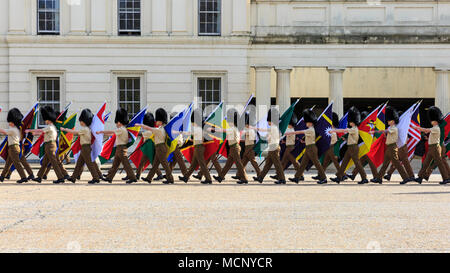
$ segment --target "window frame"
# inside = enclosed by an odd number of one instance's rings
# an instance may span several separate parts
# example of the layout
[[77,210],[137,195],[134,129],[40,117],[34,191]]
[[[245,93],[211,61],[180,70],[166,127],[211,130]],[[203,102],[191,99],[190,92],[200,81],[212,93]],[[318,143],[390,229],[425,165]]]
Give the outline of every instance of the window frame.
[[[40,1],[48,1],[46,0],[36,0],[36,31],[37,35],[60,35],[61,31],[61,1],[59,0],[49,0],[55,2],[55,7],[58,7],[53,10],[51,9],[40,9],[39,4]],[[40,30],[40,20],[39,18],[40,12],[53,12],[54,15],[55,13],[54,23],[55,21],[55,30]]]
[[[142,101],[141,99],[142,95],[142,91],[141,86],[142,86],[141,82],[142,78],[138,76],[130,77],[124,77],[120,76],[118,77],[117,78],[117,102],[118,108],[121,108],[120,104],[134,104],[139,103],[139,106],[136,112],[131,112],[127,110],[130,119],[142,109]],[[120,96],[120,92],[122,91],[120,87],[120,81],[122,80],[126,80],[124,81],[130,80],[134,81],[135,80],[139,80],[139,100],[134,100],[134,97],[130,102],[127,98],[127,92],[133,92],[133,96],[135,91],[136,93],[136,87],[133,81],[133,85],[132,90],[128,90],[127,86],[127,82],[125,82],[125,90],[124,88],[125,94],[125,100],[121,101]]]
[[[142,0],[139,0],[139,30],[134,29],[132,30],[127,29],[123,30],[121,28],[121,22],[120,17],[121,13],[120,2],[122,0],[117,0],[117,32],[119,36],[140,36],[142,32],[142,21],[143,23],[142,16]],[[125,13],[127,13],[132,14],[137,12],[130,12],[126,11]],[[127,1],[137,1],[135,0],[124,0]]]
[[[221,36],[222,34],[222,1],[220,0],[198,0],[198,9],[197,13],[198,17],[198,36]],[[216,14],[217,16],[217,23],[216,21],[217,27],[217,31],[216,33],[212,32],[201,32],[201,27],[202,23],[201,20],[201,15],[202,13],[207,14]],[[201,8],[201,2],[203,1],[217,1],[218,11],[202,11]]]
[[223,101],[225,103],[227,103],[228,99],[228,76],[227,71],[191,71],[192,75],[192,96],[193,100],[196,100],[199,105],[203,105],[203,103],[199,97],[199,79],[204,78],[220,78],[220,99],[219,103]]

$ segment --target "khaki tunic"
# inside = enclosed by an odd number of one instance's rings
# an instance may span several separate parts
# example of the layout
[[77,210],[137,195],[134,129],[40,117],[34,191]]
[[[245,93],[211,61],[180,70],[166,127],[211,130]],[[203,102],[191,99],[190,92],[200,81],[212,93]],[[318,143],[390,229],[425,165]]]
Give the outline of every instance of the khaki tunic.
[[310,145],[315,144],[315,140],[316,136],[314,127],[311,127],[306,130],[305,131],[305,143],[307,146]]
[[440,129],[438,125],[434,126],[430,129],[431,131],[428,140],[428,144],[430,145],[435,144],[439,144],[440,142],[440,137],[441,133]]
[[118,128],[114,131],[116,135],[116,146],[119,145],[127,145],[128,141],[128,133],[127,129],[123,126],[119,128]]
[[44,142],[56,141],[57,137],[57,131],[55,126],[53,125],[49,125],[43,129],[44,135]]
[[226,137],[229,144],[230,145],[232,145],[238,143],[240,140],[240,134],[239,130],[235,127],[231,127],[227,129],[226,130]]
[[331,134],[331,138],[330,145],[334,145],[337,141],[338,140],[337,135],[338,134],[334,132],[332,133]]
[[277,126],[276,125],[272,125],[270,128],[270,130],[268,136],[269,136],[268,143],[268,150],[270,151],[274,151],[278,149],[279,148],[280,136],[280,132]]
[[160,127],[155,130],[152,130],[155,137],[154,136],[155,141],[155,145],[156,145],[160,144],[165,143],[166,135],[165,129],[162,127]]
[[10,127],[12,128],[8,129],[5,130],[7,134],[8,138],[8,146],[17,145],[21,144],[20,143],[20,137],[21,135],[19,129],[16,127]]
[[390,126],[388,129],[388,133],[386,137],[386,145],[388,145],[396,143],[398,139],[398,128],[394,125],[395,126]]
[[[296,135],[294,134],[290,135],[286,135],[286,146],[296,145],[295,144]],[[292,128],[287,128],[286,133],[294,132],[296,131]]]
[[358,144],[359,136],[359,131],[357,127],[355,126],[356,127],[349,128],[348,131],[348,135],[347,144],[350,145]]
[[80,137],[80,144],[83,145],[90,145],[91,143],[92,138],[91,131],[89,128],[90,127],[83,127],[78,133]]
[[255,130],[248,128],[245,131],[245,146],[254,145],[256,139],[256,135]]

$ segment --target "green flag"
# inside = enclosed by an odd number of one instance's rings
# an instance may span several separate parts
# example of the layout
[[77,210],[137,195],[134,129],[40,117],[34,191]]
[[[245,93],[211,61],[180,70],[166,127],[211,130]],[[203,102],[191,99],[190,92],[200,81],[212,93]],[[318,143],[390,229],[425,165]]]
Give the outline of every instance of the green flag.
[[291,120],[292,116],[294,112],[295,107],[299,100],[297,99],[282,115],[280,118],[279,127],[281,134],[284,134]]
[[149,159],[150,163],[154,164],[153,163],[155,152],[155,145],[153,139],[149,139],[140,147],[142,148],[140,148],[144,155]]

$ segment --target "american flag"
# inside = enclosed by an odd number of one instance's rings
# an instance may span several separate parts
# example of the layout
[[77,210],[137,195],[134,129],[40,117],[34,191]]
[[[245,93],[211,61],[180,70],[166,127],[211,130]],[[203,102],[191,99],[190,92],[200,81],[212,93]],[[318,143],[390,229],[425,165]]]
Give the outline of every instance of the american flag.
[[421,134],[420,131],[412,127],[413,125],[416,126],[420,126],[420,122],[419,109],[420,103],[418,103],[414,112],[412,116],[411,121],[410,127],[408,133],[407,148],[408,146],[408,156],[409,160],[411,160],[414,154],[415,148],[416,146],[419,142],[421,138]]

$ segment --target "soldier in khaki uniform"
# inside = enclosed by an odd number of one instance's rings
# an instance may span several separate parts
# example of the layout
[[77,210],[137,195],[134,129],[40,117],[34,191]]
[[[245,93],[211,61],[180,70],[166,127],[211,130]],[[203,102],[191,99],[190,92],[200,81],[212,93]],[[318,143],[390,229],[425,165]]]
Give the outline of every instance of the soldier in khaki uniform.
[[330,179],[335,182],[340,183],[343,179],[345,174],[345,170],[351,158],[352,159],[362,179],[358,184],[364,184],[368,183],[367,176],[363,167],[358,157],[359,150],[358,143],[359,137],[359,133],[358,126],[361,120],[361,116],[359,111],[354,106],[349,109],[348,116],[348,124],[350,128],[344,129],[334,129],[329,132],[344,133],[348,133],[347,146],[347,150],[342,161],[341,165],[336,177]]
[[[255,154],[254,147],[256,139],[256,130],[249,128],[250,125],[253,126],[255,125],[255,118],[254,114],[255,113],[251,114],[247,112],[244,115],[245,128],[243,133],[244,139],[245,148],[242,157],[242,164],[245,170],[246,165],[250,162],[255,170],[257,177],[259,177],[261,173],[259,166],[255,159]],[[233,179],[240,179],[237,174],[236,176],[232,176]]]
[[323,184],[327,183],[327,178],[322,166],[318,158],[318,150],[316,144],[316,134],[314,126],[317,122],[317,118],[314,112],[309,109],[303,110],[303,117],[305,122],[308,129],[286,133],[287,137],[289,135],[305,134],[305,145],[306,143],[305,151],[300,166],[295,174],[294,178],[289,178],[290,181],[297,183],[300,181],[304,181],[304,177],[303,174],[306,168],[310,161],[312,162],[317,169],[319,178],[318,184]]
[[[370,180],[372,182],[382,184],[382,179],[391,161],[396,168],[401,176],[403,180],[401,184],[408,183],[408,176],[403,166],[400,162],[398,156],[398,149],[397,145],[398,137],[398,129],[396,125],[399,121],[399,117],[397,112],[393,107],[387,106],[385,110],[386,114],[386,119],[389,126],[385,131],[382,131],[382,133],[386,134],[386,146],[383,163],[381,169],[377,173],[373,173],[374,178]],[[375,133],[375,131],[371,131],[370,133]]]
[[41,115],[47,126],[43,129],[26,130],[27,133],[30,132],[34,134],[44,134],[44,146],[45,154],[43,158],[41,168],[40,168],[36,178],[32,180],[41,183],[44,173],[49,163],[50,163],[54,170],[56,174],[58,179],[52,182],[56,184],[60,183],[64,183],[65,179],[70,178],[65,176],[60,166],[60,163],[55,154],[57,149],[56,143],[57,135],[57,130],[54,124],[56,121],[57,116],[54,110],[50,106],[45,106],[40,109]]
[[[330,146],[328,150],[325,153],[322,166],[324,171],[325,172],[331,161],[333,163],[336,169],[336,173],[338,171],[340,167],[337,156],[335,155],[334,151],[335,147],[334,146],[336,143],[338,139],[336,132],[331,132]],[[333,112],[332,121],[332,129],[337,129],[339,126],[339,118],[337,113]],[[315,176],[311,178],[315,180],[320,180],[320,176]]]
[[112,166],[108,173],[106,177],[102,177],[103,180],[111,183],[121,163],[126,172],[129,179],[125,183],[129,184],[137,182],[136,177],[129,162],[127,152],[128,136],[128,132],[126,126],[129,122],[128,114],[125,109],[121,108],[116,111],[115,121],[117,129],[113,131],[99,131],[95,134],[116,135],[116,141],[115,139],[116,149],[115,154]]
[[13,164],[17,170],[21,178],[17,183],[23,183],[28,182],[25,172],[20,159],[20,147],[21,133],[19,129],[22,123],[23,116],[17,108],[13,108],[8,112],[7,119],[8,124],[9,122],[10,129],[0,129],[0,133],[8,136],[8,154],[5,166],[0,176],[0,182],[4,181],[5,176],[10,169]]
[[[219,183],[223,181],[227,173],[230,169],[234,162],[236,166],[237,170],[237,176],[241,179],[236,183],[241,184],[248,184],[248,180],[247,175],[241,160],[240,155],[241,148],[240,147],[240,131],[238,128],[239,119],[240,119],[238,112],[234,109],[229,109],[227,112],[227,119],[229,127],[226,129],[216,128],[215,131],[218,132],[226,133],[226,138],[228,142],[229,146],[229,152],[227,160],[225,165],[221,171],[217,176],[213,176]],[[213,128],[207,128],[210,130]]]
[[442,111],[437,107],[433,106],[428,109],[428,117],[433,127],[429,129],[416,126],[413,126],[417,129],[425,133],[429,133],[428,142],[428,152],[422,165],[422,167],[415,181],[421,184],[423,179],[426,177],[426,170],[431,165],[431,161],[435,161],[440,172],[443,180],[440,184],[446,184],[450,182],[450,178],[445,165],[442,159],[441,154],[442,150],[440,146],[441,136],[441,131],[439,125],[443,120]]
[[99,173],[96,167],[95,168],[96,163],[92,161],[91,155],[92,147],[91,149],[92,139],[92,133],[89,127],[91,124],[94,116],[90,109],[84,109],[81,113],[79,119],[82,129],[78,131],[65,128],[61,128],[61,130],[74,134],[79,136],[80,140],[81,148],[80,155],[76,163],[74,171],[72,175],[68,180],[74,183],[82,175],[84,163],[86,165],[91,174],[93,179],[87,182],[90,184],[100,183],[100,178]]
[[[137,179],[141,179],[141,175],[145,167],[148,163],[149,161],[148,157],[144,154],[143,154],[140,162],[138,167],[136,171],[136,175]],[[143,122],[143,124],[150,127],[154,127],[155,125],[155,120],[153,115],[151,112],[147,112],[144,117]],[[153,131],[145,131],[139,133],[142,138],[144,139],[144,143],[150,140],[153,135]],[[159,180],[163,178],[163,176],[159,168],[156,171],[157,176],[158,177],[153,180]]]
[[164,127],[167,123],[167,113],[164,109],[160,108],[155,111],[155,124],[156,128],[147,126],[142,124],[136,124],[144,129],[150,131],[154,134],[155,150],[155,154],[152,167],[149,172],[146,178],[142,179],[150,184],[152,180],[158,169],[160,164],[162,165],[165,171],[166,180],[162,182],[165,184],[173,184],[174,180],[171,171],[167,158],[166,132]]
[[267,117],[267,121],[270,127],[269,129],[249,127],[261,131],[268,131],[268,153],[265,160],[265,165],[260,175],[252,178],[262,184],[264,178],[267,174],[271,167],[274,165],[277,175],[278,180],[274,182],[277,184],[286,184],[284,172],[280,159],[280,148],[279,144],[280,140],[280,131],[278,126],[279,122],[279,111],[275,108],[270,109]]
[[205,177],[205,180],[200,182],[203,184],[212,184],[211,177],[208,168],[204,159],[204,153],[205,149],[203,145],[203,114],[202,109],[195,109],[191,117],[192,126],[191,130],[192,130],[191,136],[193,141],[194,149],[194,153],[192,161],[190,166],[187,171],[183,176],[179,176],[179,179],[187,183],[190,177],[195,170],[199,167],[201,172]]

